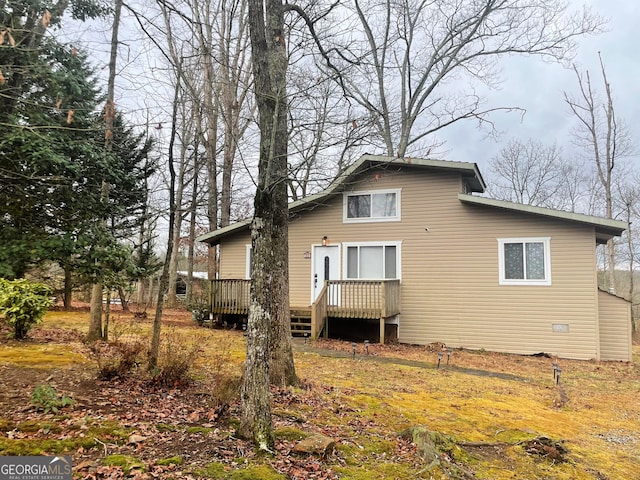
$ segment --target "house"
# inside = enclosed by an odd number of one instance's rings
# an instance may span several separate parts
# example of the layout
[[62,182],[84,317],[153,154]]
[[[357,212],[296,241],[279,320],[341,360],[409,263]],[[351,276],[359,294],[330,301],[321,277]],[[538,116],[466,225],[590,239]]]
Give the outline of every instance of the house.
[[[338,331],[351,325],[361,329],[372,323],[380,330],[380,341],[392,339],[411,344],[442,342],[449,346],[523,354],[547,353],[567,358],[631,361],[630,303],[608,292],[599,291],[597,281],[596,246],[622,233],[628,225],[620,221],[500,201],[480,196],[486,185],[475,163],[364,155],[323,192],[290,204],[290,297],[293,329],[301,319],[312,317],[310,335]],[[219,280],[213,281],[211,304],[215,314],[246,314],[249,299],[250,219],[203,235],[199,240],[220,246]]]

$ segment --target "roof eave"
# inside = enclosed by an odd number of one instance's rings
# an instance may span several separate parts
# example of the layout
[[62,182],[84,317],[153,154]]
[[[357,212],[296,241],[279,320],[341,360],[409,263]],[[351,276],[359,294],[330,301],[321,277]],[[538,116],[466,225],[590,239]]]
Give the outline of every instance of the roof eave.
[[215,245],[219,243],[222,238],[226,236],[241,230],[250,226],[252,219],[247,219],[232,224],[228,226],[212,231],[197,237],[196,241],[207,243],[211,245]]
[[582,214],[528,205],[465,194],[459,194],[458,197],[461,202],[465,203],[491,207],[527,214],[547,217],[569,222],[592,226],[595,230],[596,242],[600,244],[606,242],[616,236],[620,236],[628,227],[628,223],[618,220],[610,219]]

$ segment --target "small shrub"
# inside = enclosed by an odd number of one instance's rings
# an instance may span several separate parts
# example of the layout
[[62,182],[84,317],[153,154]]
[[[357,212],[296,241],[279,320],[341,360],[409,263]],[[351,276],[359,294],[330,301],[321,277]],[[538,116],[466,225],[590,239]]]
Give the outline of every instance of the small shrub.
[[161,343],[157,367],[153,374],[153,381],[160,386],[167,387],[177,387],[189,384],[192,380],[190,374],[194,363],[201,354],[204,338],[195,335],[191,336],[180,335],[176,330],[171,330],[164,334]]
[[51,411],[57,413],[62,408],[73,405],[74,401],[70,397],[59,395],[55,389],[50,384],[39,384],[31,395],[31,403],[39,410],[43,410],[45,414]]
[[121,379],[126,378],[133,374],[137,368],[142,362],[144,353],[147,347],[147,340],[141,333],[140,326],[133,323],[129,323],[116,321],[111,324],[110,339],[108,342],[98,341],[93,343],[90,348],[98,365],[98,378],[107,381],[119,378]]
[[11,281],[4,279],[0,279],[0,313],[6,317],[7,323],[14,329],[13,336],[17,339],[24,339],[31,328],[41,322],[44,315],[53,302],[51,298],[52,292],[50,288],[45,285],[40,283],[36,283],[21,279]]
[[91,350],[98,365],[98,378],[102,380],[112,380],[118,378],[122,379],[128,377],[137,367],[140,364],[142,353],[145,349],[145,345],[139,338],[129,338],[108,342],[94,342],[91,346]]
[[207,368],[215,382],[215,386],[213,394],[213,408],[217,416],[223,416],[227,411],[229,406],[239,398],[240,387],[242,382],[242,368],[237,365],[233,360],[231,355],[232,347],[234,340],[232,336],[224,335],[216,339],[215,348],[209,350],[207,354]]
[[215,378],[215,386],[212,399],[212,407],[217,417],[222,417],[228,410],[230,405],[239,399],[242,380],[241,371],[236,375],[230,374],[220,375]]
[[200,326],[204,325],[205,323],[209,321],[210,308],[208,304],[204,302],[195,302],[188,305],[187,308],[191,312],[193,320]]

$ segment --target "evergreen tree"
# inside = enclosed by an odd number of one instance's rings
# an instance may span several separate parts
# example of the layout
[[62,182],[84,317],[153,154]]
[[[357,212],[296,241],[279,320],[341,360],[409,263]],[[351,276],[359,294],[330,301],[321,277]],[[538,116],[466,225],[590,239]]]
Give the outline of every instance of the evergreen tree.
[[[96,2],[83,0],[61,0],[56,3],[49,1],[0,2],[0,196],[0,277],[20,278],[30,266],[45,261],[55,261],[65,270],[67,283],[71,282],[71,271],[77,271],[85,281],[119,278],[124,271],[135,280],[153,267],[150,245],[144,248],[123,241],[136,236],[146,218],[146,179],[153,173],[155,166],[148,158],[151,144],[127,126],[123,118],[117,115],[113,133],[114,147],[109,153],[104,148],[104,120],[98,108],[104,99],[85,55],[74,48],[61,45],[50,31],[56,25],[67,7],[75,18],[94,17],[106,11]],[[111,185],[110,202],[100,202],[100,191],[103,180]],[[109,218],[106,225],[96,220]]]

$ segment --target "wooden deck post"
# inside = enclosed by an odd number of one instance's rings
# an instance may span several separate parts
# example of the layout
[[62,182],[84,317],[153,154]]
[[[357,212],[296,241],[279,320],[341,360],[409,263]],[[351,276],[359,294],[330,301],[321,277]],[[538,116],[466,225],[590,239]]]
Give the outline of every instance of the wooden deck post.
[[385,338],[385,316],[387,315],[386,308],[386,284],[382,283],[379,287],[380,307],[380,316],[381,314],[380,322],[380,344],[383,345]]

